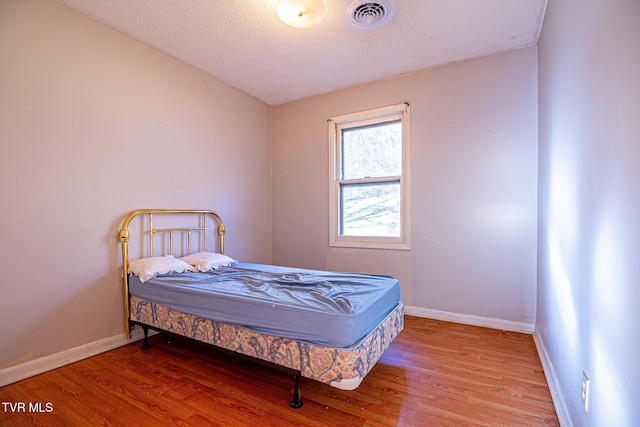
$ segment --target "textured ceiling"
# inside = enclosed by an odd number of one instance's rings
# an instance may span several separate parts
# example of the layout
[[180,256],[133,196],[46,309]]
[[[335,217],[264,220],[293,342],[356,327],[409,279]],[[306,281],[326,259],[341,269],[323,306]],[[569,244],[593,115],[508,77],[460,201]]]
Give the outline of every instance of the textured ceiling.
[[347,10],[353,0],[324,0],[327,15],[320,24],[310,29],[293,29],[280,21],[275,12],[276,0],[56,0],[135,39],[214,76],[218,79],[271,105],[276,105],[365,83],[450,63],[537,44],[547,0],[395,0],[395,12],[389,22],[380,27],[368,29],[358,28],[349,22]]

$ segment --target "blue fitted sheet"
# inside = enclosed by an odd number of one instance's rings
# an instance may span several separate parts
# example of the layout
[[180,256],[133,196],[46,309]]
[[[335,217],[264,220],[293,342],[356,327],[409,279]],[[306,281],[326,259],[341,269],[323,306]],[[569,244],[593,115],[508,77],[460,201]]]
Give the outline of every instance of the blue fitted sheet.
[[258,332],[300,340],[330,347],[347,348],[357,342],[375,327],[400,301],[399,281],[389,276],[372,275],[318,271],[258,264],[235,263],[230,266],[204,273],[187,273],[160,275],[143,283],[135,276],[131,276],[129,282],[129,294],[184,312],[225,323],[246,327]]

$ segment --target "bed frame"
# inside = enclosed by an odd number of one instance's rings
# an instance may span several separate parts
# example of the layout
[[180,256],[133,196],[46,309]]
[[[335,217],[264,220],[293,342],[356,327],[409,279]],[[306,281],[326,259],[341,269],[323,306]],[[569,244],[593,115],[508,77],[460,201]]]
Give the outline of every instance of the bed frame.
[[[221,218],[216,212],[209,210],[181,210],[159,209],[144,209],[131,212],[125,217],[119,234],[122,250],[122,263],[124,291],[124,311],[126,331],[126,339],[131,339],[131,332],[135,326],[130,324],[130,303],[128,270],[129,264],[129,246],[130,236],[129,225],[136,216],[146,216],[148,223],[148,257],[154,256],[154,237],[157,233],[162,236],[169,235],[169,249],[162,255],[174,255],[174,242],[176,235],[187,236],[186,252],[181,244],[180,253],[186,255],[200,250],[207,251],[208,247],[207,219],[212,218],[217,226],[218,242],[218,252],[224,255],[224,236],[226,231]],[[189,215],[192,220],[195,216],[199,221],[197,225],[186,227],[173,227],[156,229],[153,225],[153,214],[162,216],[173,215]],[[197,249],[192,251],[193,236],[194,232],[199,237]]]
[[[299,377],[303,376],[345,390],[354,390],[404,327],[404,307],[401,301],[389,315],[363,339],[349,348],[331,348],[287,338],[258,333],[249,329],[212,320],[181,312],[161,304],[129,295],[129,259],[130,227],[134,218],[138,217],[143,235],[148,234],[146,244],[143,236],[138,241],[145,256],[154,256],[154,242],[163,246],[162,255],[175,255],[180,256],[207,250],[224,253],[224,236],[226,231],[221,218],[216,212],[209,210],[142,209],[131,212],[124,219],[119,235],[122,248],[122,266],[123,270],[125,331],[127,340],[131,338],[131,332],[137,325],[142,327],[144,334],[143,349],[149,349],[148,330],[170,333],[260,362],[292,375],[294,386],[291,408],[302,407],[299,388]],[[154,217],[165,219],[171,217],[171,225],[180,218],[190,221],[189,226],[154,228]],[[208,234],[212,234],[214,241],[208,245]],[[211,232],[207,224],[214,224],[215,231]]]

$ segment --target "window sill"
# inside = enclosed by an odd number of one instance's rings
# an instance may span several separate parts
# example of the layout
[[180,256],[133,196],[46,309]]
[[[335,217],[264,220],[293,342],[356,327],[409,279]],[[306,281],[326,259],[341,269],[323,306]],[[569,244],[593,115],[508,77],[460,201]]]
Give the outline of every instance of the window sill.
[[406,242],[388,242],[377,240],[351,240],[353,239],[346,240],[342,240],[331,241],[329,244],[330,247],[343,247],[350,248],[373,249],[398,250],[411,250],[410,245]]

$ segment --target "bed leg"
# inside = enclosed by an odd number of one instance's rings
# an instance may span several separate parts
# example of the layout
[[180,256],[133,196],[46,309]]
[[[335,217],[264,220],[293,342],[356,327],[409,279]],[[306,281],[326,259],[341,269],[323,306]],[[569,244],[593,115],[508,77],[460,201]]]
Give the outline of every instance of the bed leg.
[[148,341],[148,335],[149,329],[143,327],[144,337],[142,348],[142,350],[146,350],[151,348],[151,346]]
[[290,403],[290,407],[296,409],[297,409],[303,406],[303,403],[300,398],[299,385],[299,378],[297,375],[293,375],[294,385],[294,389],[292,401]]

